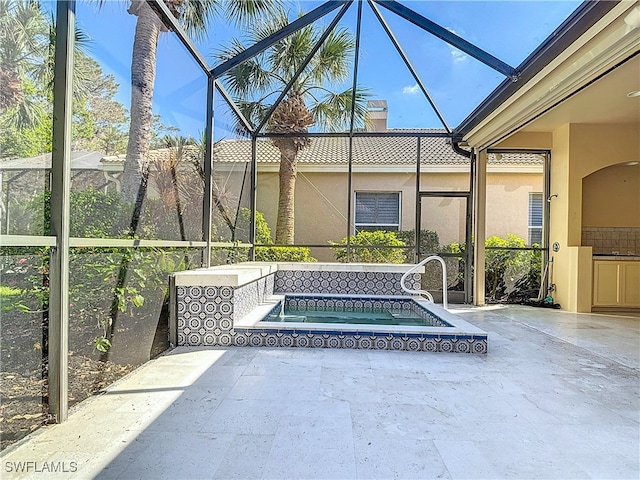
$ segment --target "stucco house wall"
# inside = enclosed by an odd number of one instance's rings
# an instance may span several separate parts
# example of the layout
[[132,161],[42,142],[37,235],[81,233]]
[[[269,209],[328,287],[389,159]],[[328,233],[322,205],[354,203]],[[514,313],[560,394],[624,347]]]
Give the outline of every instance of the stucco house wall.
[[[346,236],[347,228],[348,181],[346,173],[322,171],[309,171],[303,167],[299,172],[296,187],[296,244],[327,245],[330,241],[337,242]],[[490,172],[487,177],[488,187],[487,234],[506,237],[509,232],[528,240],[529,213],[529,193],[541,193],[543,181],[542,165],[527,172]],[[351,198],[353,211],[354,192],[401,192],[401,230],[411,230],[415,228],[415,174],[407,172],[353,172]],[[465,228],[466,200],[457,198],[423,198],[421,228],[437,231],[441,245],[464,241]],[[259,168],[257,188],[257,207],[264,215],[273,232],[277,214],[278,172],[261,172]],[[440,191],[444,190],[465,191],[469,188],[469,172],[428,172],[421,175],[420,183],[423,190]],[[323,260],[335,260],[331,251],[326,249],[313,249],[313,255]]]
[[[558,198],[551,202],[550,227],[551,243],[558,242],[561,249],[553,254],[557,288],[555,299],[566,309],[581,312],[590,312],[592,301],[592,246],[582,245],[583,218],[588,218],[596,212],[583,212],[583,180],[595,172],[609,166],[624,163],[640,161],[640,139],[635,125],[565,124],[554,131],[553,161],[551,171],[551,192],[558,192]],[[636,198],[632,190],[620,190],[620,195],[606,195],[601,198],[604,204],[599,207],[612,211],[629,208]],[[587,179],[588,188],[598,190],[603,186],[597,178]]]

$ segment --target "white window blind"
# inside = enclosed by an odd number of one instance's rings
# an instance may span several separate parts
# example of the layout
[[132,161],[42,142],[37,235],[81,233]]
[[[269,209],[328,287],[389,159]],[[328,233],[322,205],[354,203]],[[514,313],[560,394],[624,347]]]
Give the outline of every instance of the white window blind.
[[528,241],[529,245],[537,244],[542,245],[543,208],[543,193],[529,193],[529,215],[528,230],[529,236]]
[[356,230],[374,230],[378,229],[393,230],[399,230],[400,224],[400,192],[356,192],[355,197],[355,222]]

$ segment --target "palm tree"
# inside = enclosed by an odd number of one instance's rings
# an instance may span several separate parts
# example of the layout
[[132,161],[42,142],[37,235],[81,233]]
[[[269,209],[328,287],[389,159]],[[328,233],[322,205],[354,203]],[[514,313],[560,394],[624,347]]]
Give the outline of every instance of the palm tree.
[[49,30],[46,19],[37,4],[30,2],[0,0],[0,30],[3,34],[0,38],[0,114],[23,105],[21,115],[15,115],[17,124],[31,124],[33,116],[29,110],[29,96],[25,91],[28,87],[27,80],[33,82],[39,80],[39,74],[46,63],[46,57],[41,53],[47,49]]
[[[38,2],[26,0],[0,0],[0,111],[2,127],[29,128],[40,123],[50,107],[51,93],[53,86],[55,35],[54,18],[48,18]],[[74,100],[83,101],[88,97],[95,82],[95,69],[91,69],[90,61],[84,52],[89,41],[83,30],[75,29],[75,51],[76,65],[73,76],[73,86]]]
[[[323,29],[313,23],[299,30],[280,41],[267,51],[242,63],[225,74],[224,80],[246,118],[255,124],[260,124],[271,109],[274,96],[279,92],[283,92],[288,84],[293,81],[292,85],[267,122],[267,133],[300,134],[300,136],[273,137],[271,141],[280,150],[279,193],[275,244],[294,244],[294,201],[298,152],[310,145],[309,128],[314,125],[334,131],[348,126],[351,119],[353,93],[351,88],[338,92],[331,90],[349,77],[356,39],[345,29],[335,29],[327,36],[322,45],[296,79],[296,74],[323,35]],[[244,42],[239,39],[233,39],[228,47],[215,53],[216,58],[221,61],[231,58],[246,49],[245,43],[252,44],[264,39],[286,26],[289,22],[287,13],[279,8],[274,19],[266,19],[251,25]],[[355,93],[354,119],[361,124],[365,118],[367,91],[359,87]]]
[[[122,186],[122,196],[127,201],[136,200],[131,228],[134,232],[146,189],[149,167],[148,155],[151,136],[153,94],[156,68],[156,56],[158,40],[161,33],[168,29],[147,1],[132,0],[127,12],[137,17],[131,64],[131,87],[130,125],[126,159],[124,166]],[[273,3],[268,0],[163,0],[171,12],[178,19],[188,34],[197,39],[203,37],[211,19],[215,16],[221,17],[237,23],[244,22],[266,12]]]

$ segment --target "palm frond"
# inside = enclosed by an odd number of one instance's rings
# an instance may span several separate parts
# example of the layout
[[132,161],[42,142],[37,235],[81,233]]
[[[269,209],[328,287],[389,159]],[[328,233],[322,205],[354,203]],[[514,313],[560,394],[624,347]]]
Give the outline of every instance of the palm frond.
[[[223,80],[225,85],[234,96],[247,99],[264,90],[271,82],[271,77],[270,72],[265,69],[259,57],[254,57],[238,65],[225,74]],[[238,55],[245,50],[245,46],[237,39],[232,39],[231,43],[226,49],[215,52],[215,57],[218,61],[223,62]]]
[[47,112],[40,99],[27,95],[16,105],[3,113],[0,127],[5,128],[15,128],[19,130],[33,127],[39,125],[43,118],[47,118]]
[[[300,29],[276,43],[265,52],[246,61],[227,72],[221,80],[233,95],[245,117],[255,125],[261,122],[274,99],[273,94],[281,93],[317,44],[323,33],[322,27],[313,24]],[[330,91],[349,77],[355,44],[353,37],[347,29],[336,29],[330,33],[298,79],[294,82],[287,98],[294,92],[308,104],[312,105],[311,111],[317,124],[335,130],[343,129],[351,124],[352,89],[337,93]],[[268,37],[290,23],[285,10],[279,10],[269,17],[250,25],[244,37],[244,43],[235,38],[227,47],[215,53],[216,59],[223,62],[245,51],[245,45],[252,45]],[[364,125],[368,93],[359,87],[354,108],[356,126]],[[289,115],[292,125],[297,120]],[[298,109],[303,113],[309,107]]]
[[202,0],[194,1],[186,0],[178,8],[178,20],[188,34],[198,41],[205,37],[207,28],[214,17],[219,16],[224,12],[220,0]]
[[271,105],[264,102],[256,101],[246,101],[238,100],[237,103],[239,109],[243,114],[253,125],[257,125],[262,121],[270,109]]
[[280,10],[282,7],[280,0],[224,0],[224,9],[225,17],[233,21],[238,25],[248,25],[252,21],[263,16],[271,17],[272,12]]
[[[212,27],[212,19],[218,19],[228,21],[238,26],[245,26],[259,18],[270,15],[274,8],[280,8],[281,4],[280,0],[172,0],[168,5],[173,13],[187,33],[197,41],[206,38],[207,30]],[[105,0],[100,0],[101,4]]]
[[317,35],[312,26],[307,26],[290,35],[274,45],[269,56],[269,60],[273,70],[281,73],[286,78],[291,78],[316,44],[317,40]]
[[331,32],[311,62],[312,66],[311,76],[315,82],[322,84],[328,81],[337,82],[341,81],[347,78],[350,72],[351,61],[355,47],[355,45],[352,35],[345,29],[339,29]]
[[[317,125],[330,131],[336,131],[343,130],[349,127],[351,122],[352,98],[352,89],[348,89],[338,93],[327,92],[320,101],[315,103],[311,109]],[[360,86],[356,88],[354,112],[354,127],[359,128],[364,126],[366,113],[366,107],[367,101],[370,95],[368,89]]]
[[245,32],[245,36],[247,43],[252,44],[259,42],[276,33],[289,24],[288,16],[285,10],[281,8],[275,8],[268,17],[264,17],[253,23],[249,29]]

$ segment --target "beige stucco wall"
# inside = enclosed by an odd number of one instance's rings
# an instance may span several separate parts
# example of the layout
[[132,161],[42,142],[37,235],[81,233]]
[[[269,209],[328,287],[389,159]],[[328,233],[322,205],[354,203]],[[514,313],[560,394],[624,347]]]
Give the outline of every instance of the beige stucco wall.
[[[551,254],[554,264],[555,301],[561,304],[563,308],[572,311],[587,312],[591,310],[592,282],[591,247],[584,247],[580,245],[583,214],[583,179],[591,174],[608,166],[631,161],[640,161],[640,138],[637,125],[602,125],[568,124],[560,127],[553,132],[553,145],[551,167],[551,194],[557,193],[558,197],[552,199],[550,207],[550,243],[558,242],[560,250]],[[633,202],[635,197],[620,194],[621,196],[603,197],[601,207],[610,210],[619,207],[620,201],[624,204]],[[588,188],[597,190],[601,187],[596,183],[587,180]]]
[[640,227],[640,165],[628,165],[624,163],[603,168],[583,178],[582,185],[582,226],[603,227]]
[[518,174],[500,173],[488,173],[487,175],[487,201],[486,234],[487,238],[494,235],[505,237],[509,233],[513,233],[528,241],[528,223],[529,193],[543,193],[543,173]]
[[[338,242],[346,236],[347,226],[348,178],[346,172],[314,171],[300,169],[296,185],[295,230],[296,244],[328,245],[329,241]],[[542,192],[542,171],[538,173],[515,173],[493,172],[488,174],[489,195],[488,201],[489,235],[505,236],[511,232],[528,239],[528,216],[529,192]],[[353,174],[352,191],[401,192],[401,230],[413,230],[415,225],[415,174],[408,172],[357,172]],[[437,230],[441,244],[464,241],[465,228],[466,200],[458,198],[422,198],[422,229]],[[277,213],[278,171],[263,171],[258,173],[257,207],[264,215],[274,233]],[[425,172],[421,176],[421,191],[468,191],[470,181],[468,172],[440,172]],[[314,248],[311,254],[320,260],[326,261],[335,260],[332,250]]]

